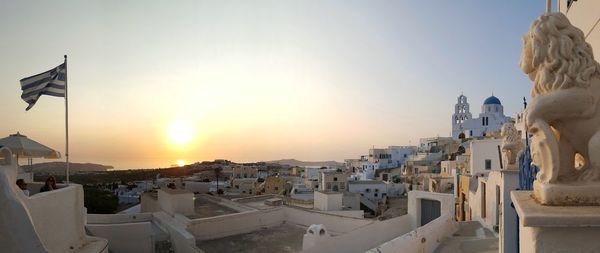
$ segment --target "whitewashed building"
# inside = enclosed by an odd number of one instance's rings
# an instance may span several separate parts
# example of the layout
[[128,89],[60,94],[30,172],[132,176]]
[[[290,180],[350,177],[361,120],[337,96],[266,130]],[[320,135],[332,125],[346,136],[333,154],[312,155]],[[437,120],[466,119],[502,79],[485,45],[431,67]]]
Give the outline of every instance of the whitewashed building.
[[348,181],[348,191],[354,193],[358,193],[370,200],[374,202],[378,202],[387,196],[387,184],[381,181],[369,180],[363,180],[359,181]]
[[502,169],[500,150],[502,140],[498,139],[483,139],[479,140],[472,140],[470,143],[469,173],[472,175],[488,174],[492,170],[497,170]]
[[319,180],[319,191],[326,192],[342,192],[346,191],[347,187],[347,183],[348,179],[345,173],[336,171],[324,171],[320,173]]
[[457,99],[457,103],[455,106],[455,111],[452,117],[452,137],[455,139],[484,136],[488,133],[492,132],[499,131],[503,124],[512,120],[512,118],[505,116],[503,106],[498,98],[493,95],[485,99],[481,108],[481,112],[478,118],[473,118],[470,110],[470,106],[467,101],[467,97],[461,94]]

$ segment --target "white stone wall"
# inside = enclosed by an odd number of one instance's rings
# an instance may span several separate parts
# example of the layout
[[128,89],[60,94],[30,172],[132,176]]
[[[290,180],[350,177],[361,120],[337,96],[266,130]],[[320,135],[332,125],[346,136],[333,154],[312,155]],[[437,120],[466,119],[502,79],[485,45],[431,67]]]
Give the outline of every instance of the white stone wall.
[[315,191],[314,194],[314,208],[318,210],[329,211],[337,211],[342,210],[342,204],[343,194],[342,192],[336,193],[324,193],[319,191]]
[[206,218],[195,219],[191,220],[187,228],[188,231],[193,234],[197,240],[206,240],[220,238],[238,234],[247,233],[266,227],[266,228],[280,225],[283,223],[285,214],[282,208],[274,208],[276,209],[262,210],[255,210]]
[[161,209],[167,213],[172,215],[176,213],[182,214],[186,215],[194,213],[194,194],[190,192],[179,190],[173,191],[160,189],[158,192],[158,203]]
[[111,252],[118,253],[134,252],[145,253],[154,253],[154,240],[153,236],[152,225],[150,221],[136,222],[132,221],[127,223],[109,224],[91,224],[89,223],[85,226],[92,235],[108,239],[109,248]]
[[190,220],[187,226],[187,230],[194,235],[197,240],[204,240],[215,239],[233,235],[247,233],[267,227],[267,228],[282,225],[284,222],[308,227],[312,224],[322,224],[326,225],[329,231],[334,235],[349,232],[373,222],[372,220],[359,219],[328,214],[290,207],[280,207],[266,210],[256,210],[218,216],[214,217],[204,218]]
[[27,205],[37,233],[45,246],[51,252],[71,252],[70,247],[78,248],[86,242],[82,239],[85,235],[84,227],[85,213],[83,202],[83,189],[81,185],[72,184],[72,185],[57,190],[35,194],[25,201]]
[[342,204],[346,209],[353,210],[360,210],[360,196],[361,195],[357,194],[348,193],[347,192],[343,194],[342,200]]

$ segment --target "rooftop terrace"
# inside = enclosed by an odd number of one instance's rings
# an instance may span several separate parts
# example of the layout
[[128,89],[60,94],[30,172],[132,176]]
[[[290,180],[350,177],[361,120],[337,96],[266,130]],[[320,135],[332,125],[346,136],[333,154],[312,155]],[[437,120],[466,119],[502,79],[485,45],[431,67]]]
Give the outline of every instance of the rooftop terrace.
[[193,219],[203,218],[216,216],[228,214],[237,213],[238,211],[224,205],[221,205],[213,201],[209,201],[205,196],[200,195],[196,195],[194,201],[195,213],[191,215],[188,215],[188,218]]
[[279,226],[271,228],[258,230],[253,232],[204,241],[197,241],[197,246],[205,252],[210,253],[232,252],[249,253],[277,252],[288,253],[302,251],[302,244],[303,236],[306,231],[305,227],[289,224],[284,224]]

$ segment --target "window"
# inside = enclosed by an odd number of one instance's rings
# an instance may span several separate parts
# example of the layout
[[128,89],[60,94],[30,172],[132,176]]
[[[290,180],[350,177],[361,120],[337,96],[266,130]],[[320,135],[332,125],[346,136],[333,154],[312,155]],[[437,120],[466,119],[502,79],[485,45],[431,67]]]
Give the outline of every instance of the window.
[[492,162],[490,159],[486,159],[485,162],[485,169],[487,170],[491,170]]
[[378,193],[374,193],[374,197],[378,197]]
[[335,178],[334,176],[333,181],[337,181],[338,180],[336,176]]
[[374,189],[375,192],[379,192],[379,189]]
[[278,191],[278,187],[274,187],[274,190],[277,191]]
[[371,191],[369,190],[371,189],[367,188],[366,187],[365,192],[369,193]]

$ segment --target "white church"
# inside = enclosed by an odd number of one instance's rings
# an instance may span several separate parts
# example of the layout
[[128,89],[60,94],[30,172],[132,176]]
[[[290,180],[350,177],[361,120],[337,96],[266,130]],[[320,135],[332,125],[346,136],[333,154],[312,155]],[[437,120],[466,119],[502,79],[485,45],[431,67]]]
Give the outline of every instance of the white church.
[[471,107],[467,101],[467,97],[461,94],[457,99],[457,103],[455,106],[455,111],[452,117],[452,137],[455,139],[484,136],[485,134],[490,132],[499,131],[504,123],[511,121],[513,119],[504,115],[503,107],[499,99],[493,95],[485,99],[478,118],[473,118],[469,108]]

